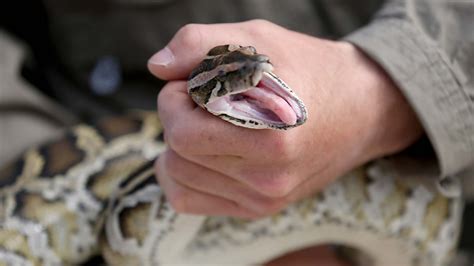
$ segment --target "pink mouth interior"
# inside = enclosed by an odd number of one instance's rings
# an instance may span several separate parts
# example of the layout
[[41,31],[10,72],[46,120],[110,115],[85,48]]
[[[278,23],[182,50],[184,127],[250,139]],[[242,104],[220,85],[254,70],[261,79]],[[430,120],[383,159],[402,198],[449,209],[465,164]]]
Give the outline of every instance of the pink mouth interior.
[[280,85],[267,75],[263,75],[261,80],[256,87],[253,87],[241,93],[229,95],[219,98],[207,104],[207,109],[212,112],[217,113],[224,113],[237,118],[263,122],[268,124],[285,125],[295,125],[302,115],[298,104],[287,91],[280,87]]
[[241,100],[239,101],[244,101],[251,106],[250,114],[255,116],[259,116],[263,115],[267,117],[267,119],[276,121],[279,120],[284,123],[288,125],[292,125],[296,124],[297,118],[296,114],[287,101],[286,102],[283,98],[267,88],[261,86],[261,82],[257,86],[246,91],[236,97],[233,97],[233,102],[235,103],[238,96]]

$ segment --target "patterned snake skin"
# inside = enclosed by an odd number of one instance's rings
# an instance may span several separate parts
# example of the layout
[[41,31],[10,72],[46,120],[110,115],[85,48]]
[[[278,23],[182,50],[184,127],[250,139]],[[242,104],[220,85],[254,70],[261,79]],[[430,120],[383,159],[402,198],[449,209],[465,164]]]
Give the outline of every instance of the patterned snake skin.
[[[447,265],[455,252],[460,227],[462,200],[456,197],[448,198],[438,191],[437,176],[410,174],[390,160],[381,160],[354,170],[336,181],[321,192],[291,205],[276,215],[253,221],[224,217],[205,217],[175,213],[166,200],[154,176],[153,162],[166,148],[159,119],[154,113],[136,112],[122,117],[113,117],[98,122],[95,126],[79,125],[71,129],[63,138],[25,152],[21,158],[0,169],[0,265],[74,265],[82,263],[94,256],[101,254],[110,265],[257,265],[291,251],[319,244],[334,244],[351,247],[354,262],[363,265],[423,265],[430,266]],[[220,87],[214,83],[209,88],[217,91]],[[206,86],[214,80],[210,79],[200,83]],[[408,161],[402,165],[412,165],[416,162]]]
[[166,201],[154,177],[151,161],[165,149],[161,136],[160,124],[155,114],[136,113],[125,117],[110,118],[98,123],[95,127],[80,125],[72,129],[64,138],[24,153],[21,159],[4,168],[0,173],[0,265],[48,265],[77,264],[85,261],[93,255],[102,253],[109,264],[122,265],[211,264],[254,265],[290,251],[321,243],[334,243],[347,245],[362,251],[373,265],[446,265],[455,250],[460,222],[461,200],[447,198],[438,192],[434,177],[398,177],[397,170],[387,161],[380,161],[353,171],[340,179],[322,192],[290,206],[275,216],[255,221],[249,221],[220,217],[200,217],[174,213]]

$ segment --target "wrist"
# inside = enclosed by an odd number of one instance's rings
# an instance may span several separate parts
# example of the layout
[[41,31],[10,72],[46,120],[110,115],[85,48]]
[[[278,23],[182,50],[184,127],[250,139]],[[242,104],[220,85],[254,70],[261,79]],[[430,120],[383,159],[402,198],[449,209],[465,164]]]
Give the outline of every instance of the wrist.
[[407,100],[393,81],[380,66],[360,50],[350,43],[340,42],[341,47],[345,52],[351,68],[352,83],[359,85],[349,87],[355,89],[348,94],[358,96],[350,98],[357,99],[354,103],[360,106],[356,109],[362,110],[362,121],[360,130],[363,141],[364,149],[364,159],[368,160],[395,153],[404,149],[416,141],[423,134],[423,129],[415,113]]

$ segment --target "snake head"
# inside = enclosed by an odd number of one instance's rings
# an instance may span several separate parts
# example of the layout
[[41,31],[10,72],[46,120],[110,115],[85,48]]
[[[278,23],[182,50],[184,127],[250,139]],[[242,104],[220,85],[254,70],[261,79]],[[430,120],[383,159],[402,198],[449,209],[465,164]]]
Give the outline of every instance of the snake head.
[[286,129],[303,124],[307,118],[307,112],[303,103],[289,87],[272,72],[273,68],[268,56],[257,53],[253,46],[223,45],[214,48],[209,51],[206,57],[201,63],[191,74],[188,80],[188,92],[196,103],[213,114],[236,125],[251,128],[263,128]]

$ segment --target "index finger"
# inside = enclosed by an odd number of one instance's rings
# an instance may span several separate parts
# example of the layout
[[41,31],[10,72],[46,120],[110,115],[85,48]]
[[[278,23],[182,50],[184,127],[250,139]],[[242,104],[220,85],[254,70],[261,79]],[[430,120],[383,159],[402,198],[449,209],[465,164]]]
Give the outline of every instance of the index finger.
[[211,114],[194,104],[187,92],[186,83],[182,81],[174,81],[167,84],[161,91],[158,98],[158,110],[165,132],[167,141],[171,148],[179,153],[184,153],[190,155],[230,155],[250,157],[258,157],[256,150],[264,148],[268,139],[274,134],[282,134],[284,133],[266,129],[260,130],[250,129],[236,126],[221,119]]

